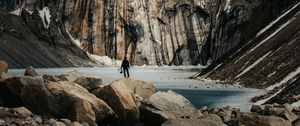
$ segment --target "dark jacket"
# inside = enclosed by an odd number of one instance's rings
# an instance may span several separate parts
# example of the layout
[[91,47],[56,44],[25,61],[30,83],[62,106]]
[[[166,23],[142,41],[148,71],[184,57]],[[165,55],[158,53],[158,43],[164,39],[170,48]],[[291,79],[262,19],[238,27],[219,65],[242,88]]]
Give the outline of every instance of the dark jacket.
[[121,67],[125,69],[127,69],[131,66],[129,66],[129,61],[126,59],[122,61],[122,63]]

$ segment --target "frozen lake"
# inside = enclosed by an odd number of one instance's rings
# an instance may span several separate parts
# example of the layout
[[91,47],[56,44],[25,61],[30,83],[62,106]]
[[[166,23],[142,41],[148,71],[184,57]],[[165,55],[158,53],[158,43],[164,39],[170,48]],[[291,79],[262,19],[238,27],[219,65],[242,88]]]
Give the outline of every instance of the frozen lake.
[[[191,101],[196,107],[200,108],[204,106],[215,107],[224,107],[228,105],[233,107],[237,107],[245,111],[248,111],[251,104],[249,101],[252,97],[257,95],[263,93],[261,90],[244,88],[241,88],[233,86],[226,86],[218,84],[212,84],[214,82],[193,80],[188,78],[201,70],[200,67],[189,67],[132,67],[130,70],[131,78],[142,80],[154,83],[156,86],[157,90],[167,90],[171,89],[181,94]],[[118,79],[123,78],[123,74],[119,74],[119,67],[101,67],[99,68],[58,68],[36,69],[39,74],[60,74],[68,72],[75,70],[85,73],[85,75],[90,76],[101,77],[104,84],[108,84],[114,80]],[[25,69],[9,69],[9,76],[16,76],[23,75]]]

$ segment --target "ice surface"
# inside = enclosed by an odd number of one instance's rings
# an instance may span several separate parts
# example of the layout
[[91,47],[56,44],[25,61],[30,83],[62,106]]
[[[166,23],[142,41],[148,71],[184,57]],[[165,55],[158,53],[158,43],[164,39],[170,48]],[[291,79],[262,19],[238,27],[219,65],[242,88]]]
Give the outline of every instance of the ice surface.
[[[154,83],[156,86],[157,90],[166,90],[171,89],[176,91],[180,93],[191,101],[196,107],[200,108],[204,106],[217,107],[224,107],[230,105],[234,107],[238,107],[245,111],[249,110],[250,102],[250,98],[262,93],[262,91],[254,89],[243,88],[235,86],[226,86],[213,81],[201,80],[203,81],[187,79],[200,71],[205,67],[197,66],[178,67],[172,66],[159,67],[153,66],[132,66],[129,70],[132,78],[146,81]],[[123,78],[123,74],[120,74],[120,66],[116,66],[114,67],[106,67],[84,68],[62,68],[40,69],[36,69],[40,75],[47,74],[60,74],[72,71],[77,70],[84,73],[88,76],[92,76],[101,77],[104,84],[108,84],[114,80],[118,79]],[[10,69],[9,72],[9,76],[14,76],[23,75],[25,69]]]

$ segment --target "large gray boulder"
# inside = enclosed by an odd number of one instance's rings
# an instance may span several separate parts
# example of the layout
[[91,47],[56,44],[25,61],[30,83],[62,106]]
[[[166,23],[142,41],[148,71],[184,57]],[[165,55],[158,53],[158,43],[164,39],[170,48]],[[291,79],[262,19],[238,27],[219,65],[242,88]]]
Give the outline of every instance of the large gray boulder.
[[0,107],[0,118],[25,118],[33,115],[31,111],[30,111],[26,108],[25,107],[9,108]]
[[34,77],[39,76],[39,75],[36,71],[32,66],[28,66],[30,67],[27,67],[24,74],[25,76],[29,76]]
[[102,99],[107,102],[108,105],[112,107],[118,117],[118,124],[116,125],[129,126],[133,125],[139,122],[139,110],[137,104],[135,103],[134,96],[131,92],[122,81],[113,81],[112,83],[102,88],[100,88],[93,92],[96,96]]
[[172,119],[168,120],[161,125],[164,126],[226,126],[222,121],[222,120],[219,116],[212,114],[208,115],[207,115],[200,117],[202,118],[192,119]]
[[291,122],[280,117],[274,116],[265,116],[252,114],[246,113],[238,117],[238,121],[240,125],[253,126],[292,126]]
[[81,123],[87,123],[92,126],[96,126],[98,124],[94,123],[96,122],[96,118],[95,114],[91,105],[87,100],[81,99],[77,99],[73,105],[73,107],[70,114],[70,118],[73,120],[75,120]]
[[264,112],[265,115],[269,115],[278,116],[286,119],[290,121],[291,122],[293,122],[297,120],[298,118],[298,117],[295,113],[291,112],[293,111],[293,107],[292,106],[287,104],[283,105],[279,105],[273,104],[275,105],[266,105]]
[[196,108],[185,98],[179,94],[173,91],[169,91],[165,92],[159,91],[154,94],[147,100],[146,100],[140,108],[141,114],[141,121],[146,123],[148,125],[160,125],[166,121],[166,120],[182,118],[191,118],[195,119],[201,116],[201,112]]
[[166,92],[161,91],[157,92],[150,97],[146,102],[148,104],[153,106],[157,109],[163,111],[176,113],[176,116],[179,117],[185,116],[192,117],[197,117],[201,115],[201,112],[195,107],[191,104],[191,102],[181,95],[173,91],[170,90]]
[[[7,80],[7,85],[11,91],[19,97],[23,102],[26,107],[32,111],[40,114],[49,113],[57,117],[69,117],[69,112],[73,109],[74,111],[74,105],[79,98],[86,101],[85,103],[91,105],[93,112],[89,109],[91,113],[95,113],[96,118],[97,122],[99,122],[104,119],[109,118],[114,114],[113,110],[102,100],[98,98],[94,95],[90,93],[85,89],[77,84],[72,82],[66,81],[53,82],[49,81],[44,81],[42,77],[31,77],[25,76],[27,77],[19,77],[11,78]],[[91,122],[87,120],[86,122]],[[76,105],[80,107],[82,106]]]
[[29,110],[24,107],[10,108],[6,108],[0,107],[0,125],[3,126],[11,126],[15,125],[20,126],[38,126],[37,122],[31,118],[34,115]]
[[250,111],[251,109],[251,112],[259,113],[263,113],[264,109],[264,106],[262,105],[252,105]]

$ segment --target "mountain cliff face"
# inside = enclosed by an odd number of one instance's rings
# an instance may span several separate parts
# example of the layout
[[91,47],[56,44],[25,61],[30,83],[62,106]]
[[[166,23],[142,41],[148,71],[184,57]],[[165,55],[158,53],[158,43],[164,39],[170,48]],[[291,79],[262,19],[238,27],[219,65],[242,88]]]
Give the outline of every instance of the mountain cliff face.
[[[41,18],[41,15],[44,14],[44,11],[40,11],[34,10],[31,14],[26,11],[20,11],[21,16],[16,16],[9,13],[5,11],[0,9],[0,59],[8,62],[10,68],[24,68],[28,66],[48,68],[49,67],[61,67],[84,66],[93,66],[97,65],[93,61],[89,59],[88,55],[74,44],[64,29],[64,27],[61,27],[61,23],[57,22],[52,19],[50,20]],[[51,22],[52,23],[46,23],[44,22]],[[47,17],[45,14],[43,17]]]
[[269,1],[255,0],[251,1],[247,0],[166,0],[137,0],[139,1],[129,0],[118,1],[116,0],[74,0],[0,0],[3,8],[7,10],[13,10],[18,8],[22,8],[31,11],[37,9],[41,10],[46,6],[50,8],[52,17],[62,22],[69,33],[73,38],[80,42],[82,48],[87,51],[99,55],[106,55],[114,59],[122,59],[126,54],[132,64],[181,65],[189,65],[206,64],[210,59],[215,60],[220,59],[232,49],[244,44],[250,38],[273,19],[279,15],[282,11],[297,0],[279,0]]

